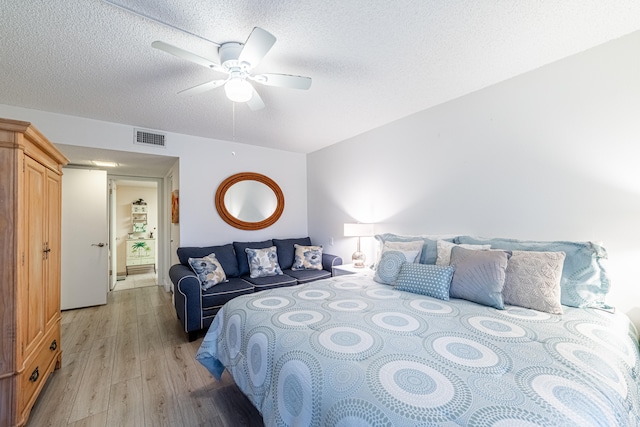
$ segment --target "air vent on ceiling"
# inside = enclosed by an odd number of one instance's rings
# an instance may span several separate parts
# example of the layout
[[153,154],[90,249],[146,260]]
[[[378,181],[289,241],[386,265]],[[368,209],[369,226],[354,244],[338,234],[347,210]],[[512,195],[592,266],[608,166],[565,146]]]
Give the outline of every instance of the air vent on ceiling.
[[144,130],[138,129],[134,129],[134,143],[137,144],[152,146],[157,147],[166,147],[166,134],[155,133]]

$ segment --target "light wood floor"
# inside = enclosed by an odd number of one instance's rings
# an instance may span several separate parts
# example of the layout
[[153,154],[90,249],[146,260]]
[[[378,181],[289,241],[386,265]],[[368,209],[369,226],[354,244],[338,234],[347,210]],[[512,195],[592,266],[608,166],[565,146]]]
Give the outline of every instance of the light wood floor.
[[101,426],[169,426],[173,427],[210,426],[264,426],[260,415],[240,391],[226,372],[219,383],[194,359],[203,337],[189,344],[176,316],[170,294],[156,286],[115,291],[109,294],[107,305],[67,311],[62,313],[62,368],[53,373],[35,404],[27,427],[56,426]]

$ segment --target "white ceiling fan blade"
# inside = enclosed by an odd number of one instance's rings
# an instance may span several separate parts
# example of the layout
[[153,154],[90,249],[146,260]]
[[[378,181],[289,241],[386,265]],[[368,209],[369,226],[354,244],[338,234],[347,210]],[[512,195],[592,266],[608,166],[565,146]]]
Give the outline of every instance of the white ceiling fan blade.
[[252,88],[253,90],[251,99],[246,103],[251,110],[254,111],[262,109],[266,106],[265,105],[262,99],[259,95],[255,88]]
[[248,62],[252,68],[255,68],[272,47],[276,40],[275,36],[263,29],[258,27],[255,27],[249,36],[238,58],[240,62]]
[[155,41],[152,43],[152,47],[158,49],[175,56],[214,70],[224,72],[224,69],[218,64],[208,59],[185,50],[161,41]]
[[222,86],[228,80],[222,79],[220,80],[215,80],[202,84],[195,86],[191,88],[180,91],[178,94],[183,95],[193,95],[200,94],[218,87]]
[[271,74],[267,73],[254,76],[253,79],[259,83],[269,86],[273,86],[289,88],[306,90],[310,88],[312,82],[312,78],[303,76],[280,74]]

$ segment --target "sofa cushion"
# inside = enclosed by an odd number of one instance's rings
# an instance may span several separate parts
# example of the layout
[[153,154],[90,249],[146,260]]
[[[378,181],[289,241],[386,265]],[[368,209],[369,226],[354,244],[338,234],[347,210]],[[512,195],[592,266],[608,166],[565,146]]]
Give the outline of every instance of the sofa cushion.
[[245,252],[247,253],[249,268],[250,266],[250,277],[253,278],[273,276],[283,274],[278,262],[277,250],[275,246],[261,249],[245,248]]
[[319,270],[312,269],[300,270],[293,270],[289,269],[287,270],[283,270],[283,273],[294,278],[298,280],[298,284],[301,284],[317,280],[331,277],[331,272],[323,269]]
[[213,253],[223,269],[227,277],[236,277],[240,276],[237,260],[233,245],[227,243],[227,245],[202,247],[181,247],[177,249],[177,253],[180,263],[186,266],[190,267],[188,260],[191,258],[203,258]]
[[202,309],[205,310],[217,309],[232,299],[241,295],[253,293],[254,289],[251,283],[239,278],[230,278],[227,282],[221,283],[207,290],[202,292]]
[[312,245],[310,237],[304,237],[300,238],[278,239],[273,239],[273,244],[277,248],[279,264],[282,269],[290,269],[294,262],[295,252],[294,244],[296,244],[304,246],[308,246]]
[[244,276],[249,274],[250,270],[247,255],[245,251],[246,248],[259,249],[266,248],[270,247],[274,245],[272,240],[267,240],[259,242],[233,242],[233,247],[235,250],[235,254],[239,271],[239,276]]
[[261,277],[252,278],[249,276],[244,276],[243,279],[250,283],[254,286],[254,291],[257,292],[268,289],[289,286],[297,285],[298,284],[297,280],[293,277],[286,274],[280,274],[280,275]]

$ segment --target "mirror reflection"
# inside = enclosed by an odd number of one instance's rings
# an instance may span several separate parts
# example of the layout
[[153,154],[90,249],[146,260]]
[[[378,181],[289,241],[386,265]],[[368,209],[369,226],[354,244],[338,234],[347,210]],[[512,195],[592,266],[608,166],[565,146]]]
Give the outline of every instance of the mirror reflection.
[[277,199],[275,193],[266,185],[260,182],[248,180],[236,183],[227,190],[224,197],[224,205],[231,215],[242,221],[251,222],[256,222],[265,220],[273,214],[277,207]]
[[240,229],[249,230],[256,230],[265,228],[276,222],[282,214],[284,209],[284,196],[279,186],[271,179],[261,174],[249,172],[243,172],[231,176],[223,181],[217,189],[215,199],[216,208],[222,219],[228,224]]

